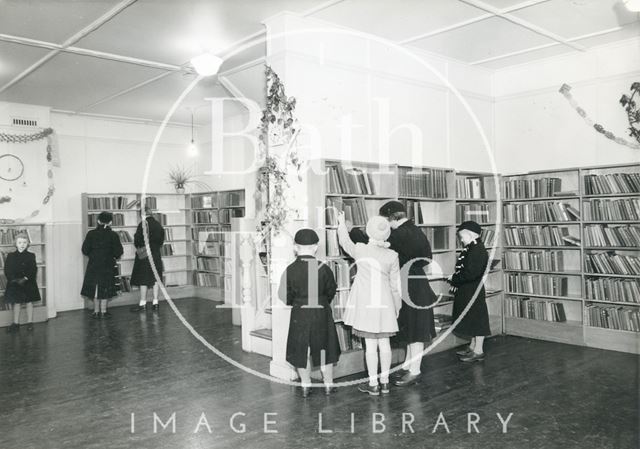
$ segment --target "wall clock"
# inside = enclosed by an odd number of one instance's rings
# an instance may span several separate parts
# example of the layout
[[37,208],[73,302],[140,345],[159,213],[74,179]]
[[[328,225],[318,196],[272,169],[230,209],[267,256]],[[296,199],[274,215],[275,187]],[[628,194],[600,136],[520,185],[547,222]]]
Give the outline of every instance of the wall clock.
[[20,158],[12,154],[4,154],[0,156],[0,179],[7,181],[14,181],[20,178],[24,173],[24,164]]

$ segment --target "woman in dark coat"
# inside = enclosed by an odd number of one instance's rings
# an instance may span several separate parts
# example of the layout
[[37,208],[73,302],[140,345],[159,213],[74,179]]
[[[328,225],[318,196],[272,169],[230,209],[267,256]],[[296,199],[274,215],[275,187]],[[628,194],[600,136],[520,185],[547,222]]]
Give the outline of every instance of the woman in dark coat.
[[[280,283],[278,295],[287,305],[292,306],[287,342],[286,361],[296,368],[301,378],[303,396],[310,394],[310,377],[311,363],[315,366],[321,366],[325,387],[325,393],[330,394],[334,391],[333,382],[333,364],[337,362],[341,353],[333,316],[330,304],[334,298],[337,287],[333,273],[329,267],[315,258],[318,240],[317,234],[312,229],[300,229],[295,236],[297,258],[285,270]],[[316,280],[308,277],[317,273]]]
[[7,328],[7,332],[16,332],[19,328],[19,320],[21,304],[26,303],[27,313],[27,330],[33,330],[33,303],[41,300],[40,294],[37,283],[37,269],[36,256],[27,250],[29,243],[29,239],[28,235],[24,233],[19,233],[15,239],[16,251],[8,254],[5,261],[4,272],[7,279],[7,285],[5,293],[5,301],[13,311],[13,323]]
[[408,270],[408,292],[402,292],[403,301],[398,320],[400,332],[400,339],[407,343],[406,357],[402,369],[396,373],[394,384],[398,386],[406,386],[414,384],[419,380],[421,362],[425,344],[436,336],[433,312],[432,308],[426,308],[437,300],[437,296],[431,288],[423,268],[429,264],[432,257],[431,246],[426,236],[412,221],[406,218],[406,210],[403,204],[397,201],[390,201],[381,207],[379,213],[390,221],[392,229],[389,239],[390,248],[398,253],[402,277],[406,275],[406,264],[410,263]]
[[[491,335],[488,313],[485,297],[485,289],[483,283],[483,279],[489,259],[487,251],[480,239],[481,231],[480,225],[472,221],[468,221],[461,224],[458,229],[458,233],[464,245],[456,264],[456,270],[449,280],[451,284],[454,297],[452,320],[455,321],[462,313],[471,300],[475,300],[453,332],[461,338],[472,339],[469,347],[456,353],[461,357],[461,361],[468,362],[478,361],[484,359],[483,345],[484,337]],[[476,289],[480,288],[476,297]]]
[[[164,243],[165,236],[164,229],[160,223],[153,217],[151,209],[145,209],[145,217],[138,226],[134,238],[134,245],[136,249],[136,253],[130,282],[132,286],[140,286],[140,298],[139,305],[130,310],[137,312],[142,311],[146,309],[146,299],[148,287],[153,287],[153,308],[156,312],[159,308],[158,299],[158,292],[159,288],[149,259],[152,259],[160,280],[163,276],[163,265],[161,255],[161,249]],[[146,248],[143,230],[143,226],[147,226],[149,243],[151,254],[141,258],[138,249],[141,248]]]
[[110,316],[107,310],[107,300],[117,295],[117,271],[116,260],[123,255],[123,248],[118,235],[109,228],[113,218],[111,212],[101,212],[98,217],[98,224],[96,228],[88,232],[82,246],[82,253],[89,258],[81,291],[81,295],[94,301],[94,318],[106,318]]

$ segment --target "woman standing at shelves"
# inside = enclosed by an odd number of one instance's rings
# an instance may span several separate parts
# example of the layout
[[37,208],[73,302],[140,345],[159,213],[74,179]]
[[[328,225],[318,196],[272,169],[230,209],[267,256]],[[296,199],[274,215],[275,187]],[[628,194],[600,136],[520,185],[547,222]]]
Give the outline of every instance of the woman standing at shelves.
[[5,301],[13,311],[13,323],[6,329],[9,333],[18,331],[21,306],[25,302],[27,310],[27,330],[31,331],[33,328],[33,303],[41,300],[40,294],[37,283],[37,264],[35,254],[28,251],[29,241],[29,236],[25,233],[18,233],[15,238],[16,251],[8,254],[5,261],[4,268],[4,272],[7,279],[7,285],[5,293]]
[[[146,298],[148,287],[152,287],[153,291],[153,301],[152,305],[155,312],[159,309],[158,296],[158,292],[159,288],[151,264],[150,260],[152,260],[159,278],[162,279],[163,273],[163,265],[161,255],[161,249],[164,243],[165,235],[164,229],[160,223],[153,217],[152,209],[145,207],[145,216],[138,226],[134,236],[134,245],[136,249],[136,253],[131,278],[131,286],[140,286],[140,300],[138,306],[132,307],[131,312],[138,312],[146,310],[147,302]],[[145,243],[143,226],[147,228],[149,245],[152,254],[148,254]]]
[[420,369],[424,345],[436,336],[433,309],[427,307],[435,302],[437,298],[430,286],[423,268],[429,264],[432,256],[431,246],[426,236],[406,215],[406,210],[403,204],[398,201],[389,201],[382,206],[379,211],[380,215],[387,218],[392,229],[388,240],[391,249],[398,253],[401,268],[408,264],[408,291],[403,293],[403,301],[398,320],[401,339],[407,343],[406,358],[394,382],[395,386],[409,386],[418,382],[420,375]]
[[[357,272],[344,313],[344,324],[351,326],[355,335],[365,339],[366,345],[365,356],[369,379],[369,385],[361,384],[357,390],[373,395],[389,393],[389,373],[391,366],[392,356],[390,337],[395,335],[398,330],[397,318],[402,304],[400,289],[401,284],[398,257],[397,253],[389,249],[390,244],[386,241],[390,234],[390,226],[385,218],[377,216],[370,218],[367,223],[366,232],[368,243],[353,243],[345,222],[344,211],[338,215],[338,236],[341,247],[357,262]],[[378,359],[381,367],[380,384],[378,386]]]
[[107,301],[117,295],[117,273],[116,260],[123,255],[123,248],[118,235],[109,227],[113,219],[113,213],[104,211],[99,214],[97,227],[87,233],[82,246],[82,253],[89,258],[81,291],[81,295],[94,301],[94,318],[107,318],[111,315],[107,311]]
[[482,231],[480,225],[473,221],[465,221],[458,227],[458,234],[464,246],[456,264],[456,271],[449,278],[454,297],[452,320],[458,319],[471,300],[475,297],[475,301],[453,331],[455,335],[467,339],[472,338],[469,347],[457,352],[463,362],[481,361],[484,357],[483,344],[485,336],[491,335],[488,313],[485,297],[485,290],[482,284],[489,258],[487,251],[480,237]]

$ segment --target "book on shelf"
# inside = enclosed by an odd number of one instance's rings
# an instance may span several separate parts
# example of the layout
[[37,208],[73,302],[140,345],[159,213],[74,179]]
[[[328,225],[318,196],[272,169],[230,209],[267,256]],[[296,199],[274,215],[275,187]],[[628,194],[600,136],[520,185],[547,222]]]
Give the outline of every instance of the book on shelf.
[[335,322],[342,321],[344,317],[344,312],[347,302],[349,294],[349,290],[337,290],[336,295],[331,304],[333,318]]
[[219,272],[221,271],[220,259],[214,258],[207,258],[199,257],[195,260],[197,260],[197,269],[199,270]]
[[348,261],[343,259],[338,260],[330,260],[326,262],[329,267],[332,271],[337,284],[338,289],[350,288],[351,284],[350,265]]
[[[496,246],[496,234],[494,229],[488,228],[484,227],[486,228],[482,228],[480,239],[481,239],[485,247],[488,248]],[[462,246],[461,241],[457,238],[456,248],[461,250]]]
[[125,293],[133,291],[131,285],[130,280],[130,276],[121,276],[117,278],[116,288],[121,292],[119,293]]
[[555,322],[566,322],[566,314],[565,312],[563,302],[533,299],[525,297],[522,298],[508,297],[505,300],[505,315],[510,317],[530,319]]
[[217,210],[213,210],[211,211],[192,211],[192,222],[198,224],[219,224],[219,215]]
[[588,225],[584,227],[584,234],[586,246],[596,247],[600,246],[607,247],[634,247],[636,248],[640,246],[640,225],[622,225],[618,226],[608,225]]
[[[125,218],[124,214],[120,213],[113,213],[113,217],[112,221],[111,226],[125,226]],[[96,227],[98,224],[98,219],[99,213],[92,213],[87,216],[88,227]]]
[[160,249],[160,254],[163,256],[173,256],[174,254],[174,252],[173,245],[169,244],[170,243],[165,243]]
[[370,195],[376,195],[376,189],[372,175],[368,172],[362,169],[353,167],[348,169],[343,168],[342,164],[327,165],[327,192],[333,194],[347,194]]
[[420,228],[425,235],[429,241],[433,250],[446,250],[450,249],[449,244],[450,228],[443,226],[439,226],[437,227],[424,227]]
[[452,316],[447,314],[435,313],[434,316],[434,323],[436,332],[440,332],[450,327],[452,323]]
[[346,326],[341,325],[337,325],[336,328],[340,349],[344,352],[354,350],[362,349],[363,347],[362,342],[360,338],[353,335],[351,328]]
[[640,303],[640,281],[636,280],[615,278],[588,278],[585,280],[586,294],[586,299],[604,301],[621,302]]
[[614,251],[609,252],[591,253],[585,254],[585,271],[589,273],[611,274],[628,275],[640,275],[640,257],[629,255],[618,254]]
[[[580,240],[578,236],[573,235],[568,227],[550,226],[539,226],[505,227],[503,231],[505,240],[508,246],[571,246],[580,245]],[[573,231],[578,233],[578,228]]]
[[203,195],[191,196],[191,207],[199,209],[202,208],[218,208],[218,198],[216,194],[207,194]]
[[224,278],[222,275],[211,273],[197,272],[196,277],[198,286],[207,287],[220,288],[224,288]]
[[130,233],[124,230],[117,230],[115,231],[119,238],[121,243],[129,243],[133,242],[133,238]]
[[223,198],[223,204],[227,207],[244,207],[244,198],[245,194],[244,189],[240,191],[236,191],[222,192],[221,194]]
[[584,176],[584,190],[586,195],[617,194],[640,193],[640,173],[610,173],[601,175],[593,174],[588,174]]
[[564,271],[564,253],[561,251],[507,251],[504,253],[505,269],[518,270],[550,271],[553,272]]
[[588,326],[604,328],[616,330],[623,330],[635,332],[640,332],[640,308],[633,306],[626,307],[622,306],[597,304],[590,303],[585,305],[585,324]]
[[636,221],[640,220],[640,199],[634,198],[628,199],[620,199],[612,200],[594,199],[583,202],[583,206],[585,220],[596,221]]
[[342,249],[339,244],[337,233],[337,229],[326,229],[326,252],[328,257],[340,257],[345,255]]
[[569,203],[561,202],[542,202],[538,203],[512,204],[507,204],[503,206],[504,219],[508,222],[513,223],[522,222],[520,223],[541,222],[566,222],[579,220],[580,216],[579,211]]
[[562,179],[557,177],[542,177],[535,179],[506,179],[503,184],[504,192],[503,194],[505,199],[522,199],[539,198],[559,196],[569,194],[576,194],[573,192],[561,192],[562,183]]
[[398,178],[399,196],[410,197],[419,197],[443,199],[448,199],[447,170],[439,169],[416,169],[405,167],[399,167],[398,172]]
[[88,210],[96,211],[100,211],[116,209],[133,209],[138,203],[137,199],[126,196],[119,195],[115,196],[87,197],[87,206]]
[[514,273],[510,273],[506,276],[508,292],[513,293],[519,293],[535,295],[554,296],[567,296],[568,290],[568,278],[564,276],[534,274]]
[[145,204],[145,209],[157,210],[158,208],[157,198],[153,196],[147,196],[144,198]]
[[486,204],[473,203],[469,204],[456,204],[456,222],[461,223],[465,221],[472,220],[480,224],[486,224],[491,222],[494,215],[492,212],[494,206]]
[[345,220],[350,221],[355,226],[365,226],[368,218],[368,215],[364,199],[362,198],[340,198],[328,197],[326,200],[326,224],[333,226],[337,225],[337,217],[340,212],[344,212],[345,216]]
[[485,189],[484,182],[483,178],[479,177],[456,177],[456,190],[458,199],[481,199],[485,198]]

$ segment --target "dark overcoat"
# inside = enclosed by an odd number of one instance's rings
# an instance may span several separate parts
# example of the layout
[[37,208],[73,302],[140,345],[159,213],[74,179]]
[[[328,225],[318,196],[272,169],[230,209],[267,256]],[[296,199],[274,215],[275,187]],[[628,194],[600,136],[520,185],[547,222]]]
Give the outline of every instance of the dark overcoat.
[[94,229],[89,231],[86,236],[82,246],[82,253],[88,257],[88,261],[81,291],[81,295],[90,299],[108,299],[117,295],[117,271],[116,260],[123,255],[123,248],[118,235],[111,229],[103,225],[99,225]]
[[[432,252],[430,244],[425,234],[411,220],[407,220],[397,228],[392,230],[389,238],[390,248],[398,253],[402,277],[407,275],[403,268],[407,263],[411,263],[408,273],[410,277],[405,285],[404,279],[402,292],[403,302],[398,319],[399,329],[399,338],[408,343],[428,342],[436,336],[433,309],[424,307],[431,305],[436,301],[437,297],[427,280],[424,268],[429,264],[432,257]],[[409,289],[404,289],[407,284]],[[417,278],[413,276],[421,276]],[[411,302],[417,306],[413,306]]]
[[485,297],[485,289],[483,283],[483,278],[489,259],[487,251],[482,241],[478,239],[464,247],[456,263],[456,270],[450,281],[454,291],[454,299],[452,319],[454,321],[459,317],[466,306],[472,300],[477,288],[481,287],[473,304],[465,316],[452,332],[463,338],[468,338],[478,336],[491,336],[488,312]]
[[[163,265],[161,255],[161,249],[164,243],[164,229],[160,223],[154,218],[150,216],[145,219],[148,226],[149,243],[151,251],[151,255],[141,260],[136,252],[130,283],[136,286],[146,286],[150,287],[156,284],[156,280],[149,260],[151,256],[161,280],[163,273]],[[141,222],[138,226],[134,236],[134,245],[137,249],[145,246],[144,236]]]
[[7,285],[5,293],[5,302],[9,304],[32,302],[39,302],[41,298],[37,283],[37,264],[35,254],[25,250],[22,253],[17,250],[8,254],[5,261],[4,272],[7,279]]
[[[335,295],[337,286],[333,273],[329,267],[311,256],[298,256],[294,262],[289,265],[283,274],[279,288],[279,296],[287,305],[292,306],[287,342],[286,361],[297,368],[305,368],[307,364],[307,353],[310,352],[313,366],[336,363],[341,353],[332,311],[330,305]],[[317,274],[317,286],[314,278]],[[304,306],[316,305],[316,307],[304,307]]]

